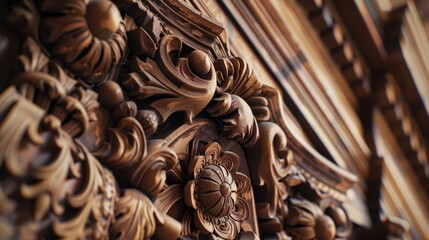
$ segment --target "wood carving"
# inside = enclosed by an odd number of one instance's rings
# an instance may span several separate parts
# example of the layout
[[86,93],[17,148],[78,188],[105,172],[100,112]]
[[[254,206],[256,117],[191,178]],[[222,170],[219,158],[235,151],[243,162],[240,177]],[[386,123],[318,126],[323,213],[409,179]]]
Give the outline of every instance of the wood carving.
[[8,31],[20,37],[21,49],[8,87],[0,95],[0,216],[0,238],[135,239],[252,239],[265,238],[288,239],[323,239],[346,238],[350,235],[350,221],[341,203],[356,177],[329,162],[302,141],[289,129],[280,95],[277,91],[262,84],[257,75],[243,59],[229,55],[223,28],[180,2],[173,1],[103,0],[82,1],[22,0],[14,3],[7,19]]

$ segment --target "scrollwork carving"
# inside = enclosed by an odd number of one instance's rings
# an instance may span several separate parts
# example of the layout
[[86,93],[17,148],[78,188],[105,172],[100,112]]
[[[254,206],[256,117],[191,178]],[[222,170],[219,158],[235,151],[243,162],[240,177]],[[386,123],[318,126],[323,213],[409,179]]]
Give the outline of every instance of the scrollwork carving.
[[[225,30],[210,21],[210,27],[190,33],[182,32],[194,26],[205,28],[203,23],[190,23],[185,21],[209,21],[176,1],[100,0],[58,2],[53,0],[20,0],[14,7],[7,21],[10,26],[19,26],[23,44],[11,82],[11,86],[0,95],[0,149],[0,204],[0,229],[0,238],[31,238],[104,239],[176,239],[180,233],[182,239],[256,239],[260,236],[269,238],[288,239],[292,237],[327,239],[349,237],[350,221],[339,201],[352,182],[351,177],[319,159],[289,131],[279,92],[262,84],[249,64],[242,58],[228,56],[223,40]],[[306,184],[316,193],[322,184],[329,194],[319,194],[317,199],[305,199],[306,194],[300,194],[301,187]],[[329,181],[312,180],[314,173],[329,171]],[[171,11],[158,7],[180,7]],[[203,32],[210,35],[197,39]]]
[[62,85],[53,77],[47,74],[38,72],[32,73],[26,72],[18,75],[12,80],[21,93],[29,99],[33,101],[42,108],[47,110],[61,121],[63,129],[73,137],[77,137],[85,133],[89,126],[89,122],[90,120],[86,109],[79,100],[71,96],[67,96],[66,91]]
[[216,93],[219,94],[226,92],[237,95],[241,97],[246,100],[250,99],[252,96],[256,96],[260,94],[262,86],[262,84],[257,77],[256,73],[253,70],[241,57],[235,57],[237,58],[225,59],[219,59],[214,62],[214,64],[217,74],[218,80],[218,84],[216,89]]
[[279,238],[288,238],[287,234],[283,230],[283,219],[288,213],[288,208],[284,201],[286,200],[289,195],[288,187],[284,182],[289,173],[292,154],[287,148],[287,140],[285,135],[278,125],[270,122],[259,122],[260,136],[256,145],[247,150],[248,162],[254,188],[257,213],[260,219],[259,226],[262,233],[268,236],[275,235]]
[[243,144],[247,147],[253,146],[256,142],[259,136],[259,132],[258,125],[256,120],[253,116],[252,111],[247,103],[240,97],[235,95],[231,95],[227,93],[223,93],[221,96],[212,100],[211,105],[208,109],[208,111],[211,115],[219,120],[222,130],[228,138],[238,141]]
[[[155,197],[161,191],[166,179],[166,171],[174,167],[178,162],[175,152],[166,145],[164,140],[152,140],[147,143],[144,131],[138,121],[134,118],[130,117],[126,117],[119,121],[116,127],[107,129],[108,138],[103,143],[101,148],[93,153],[98,157],[120,177],[142,191],[150,197]],[[151,181],[150,185],[146,184]]]
[[251,67],[241,58],[218,59],[213,62],[217,73],[217,79],[216,96],[212,100],[211,104],[207,110],[211,115],[219,120],[223,131],[228,137],[242,143],[247,147],[253,146],[256,142],[259,136],[259,131],[257,121],[266,121],[269,117],[269,111],[267,107],[267,101],[262,97],[257,96],[261,93],[262,84],[259,80]]
[[[159,48],[156,55],[156,61],[148,58],[143,61],[135,57],[129,62],[128,66],[131,72],[122,76],[121,84],[131,97],[142,105],[141,110],[147,110],[141,117],[142,125],[148,127],[144,129],[149,133],[154,133],[158,125],[166,121],[169,116],[176,112],[185,112],[187,122],[192,122],[192,118],[202,110],[210,101],[214,93],[216,85],[215,71],[213,65],[206,54],[198,50],[191,51],[188,56],[184,57],[181,52],[182,46],[181,40],[175,36],[166,36],[161,39]],[[151,118],[160,122],[151,123]]]
[[102,143],[99,149],[93,153],[94,155],[103,161],[111,168],[119,170],[124,169],[133,165],[138,161],[142,160],[145,155],[147,150],[145,134],[140,124],[133,117],[126,117],[119,121],[115,127],[106,129],[107,137]]
[[110,239],[151,239],[152,236],[155,239],[176,239],[180,232],[180,224],[166,215],[160,213],[149,199],[139,192],[135,190],[125,190],[120,198],[119,197],[116,203],[115,216],[116,220],[115,221],[110,229]]
[[[260,136],[259,140],[255,146],[247,151],[249,158],[248,163],[251,171],[252,181],[253,185],[261,189],[264,193],[257,196],[261,196],[260,203],[260,215],[267,218],[274,216],[277,211],[277,205],[280,200],[285,200],[288,194],[280,180],[284,179],[288,175],[292,153],[286,149],[287,140],[285,135],[278,125],[268,122],[259,123],[260,132]],[[264,151],[260,151],[260,149],[264,149]]]
[[29,236],[49,237],[51,233],[58,237],[74,239],[87,237],[99,239],[106,238],[109,225],[113,218],[113,202],[116,196],[116,187],[113,176],[98,163],[89,153],[86,149],[79,144],[75,144],[61,128],[59,120],[52,115],[45,116],[42,110],[16,93],[12,87],[2,96],[0,113],[8,115],[2,120],[0,132],[1,136],[0,146],[8,151],[1,151],[0,162],[2,183],[9,182],[8,187],[0,189],[5,201],[0,211],[3,216],[7,215],[8,223],[12,228],[8,237],[15,238]]
[[326,198],[321,201],[319,205],[320,205],[321,210],[322,209],[326,216],[330,217],[333,221],[335,225],[336,231],[335,237],[338,239],[346,239],[351,236],[352,230],[352,223],[346,211],[342,205],[341,204],[341,203],[331,198]]
[[[156,197],[161,190],[164,186],[166,179],[166,172],[176,166],[178,162],[177,154],[170,148],[166,144],[165,140],[151,140],[148,144],[148,151],[146,156],[136,164],[131,177],[131,181],[135,186],[146,194],[150,197]],[[151,184],[147,184],[149,181]]]

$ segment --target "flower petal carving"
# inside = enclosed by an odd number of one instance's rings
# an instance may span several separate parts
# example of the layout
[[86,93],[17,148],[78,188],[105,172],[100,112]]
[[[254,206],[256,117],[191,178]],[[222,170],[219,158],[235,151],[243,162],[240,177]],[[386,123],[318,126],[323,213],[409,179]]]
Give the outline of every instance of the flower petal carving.
[[203,156],[200,155],[196,156],[189,161],[188,174],[191,178],[196,179],[196,178],[198,175],[198,174],[203,167],[205,163],[205,159],[207,159]]
[[221,154],[222,148],[222,147],[219,143],[215,142],[213,142],[205,147],[204,150],[204,158],[205,156],[204,163],[206,164],[211,163],[217,160]]
[[197,209],[194,214],[194,222],[199,230],[204,233],[209,234],[207,233],[211,233],[214,231],[214,227],[212,223],[206,219],[205,219],[203,211],[201,209]]
[[219,164],[225,167],[231,173],[236,173],[237,170],[239,165],[238,161],[238,157],[237,154],[234,153],[229,151],[223,151],[221,155],[218,160]]
[[237,202],[233,211],[232,210],[231,216],[234,220],[240,222],[246,220],[249,216],[249,208],[247,203],[243,198],[239,197],[237,198]]
[[250,191],[251,187],[251,184],[248,177],[245,175],[241,173],[238,172],[233,174],[233,178],[237,185],[237,193],[239,194],[243,194]]
[[[46,0],[38,6],[41,13],[41,19],[40,36],[43,43],[50,49],[53,56],[58,59],[71,70],[74,74],[90,83],[98,82],[102,81],[111,70],[118,64],[122,57],[126,42],[125,27],[119,11],[113,3],[109,1],[96,0],[88,2],[75,0],[64,2],[60,2],[53,0]],[[103,15],[102,22],[96,15]]]
[[220,224],[214,225],[214,231],[216,234],[218,236],[224,239],[233,239],[238,235],[239,227],[235,221],[228,221],[223,224]]
[[249,218],[249,207],[246,200],[242,197],[250,191],[250,180],[243,174],[237,172],[239,165],[239,159],[237,154],[229,151],[224,151],[221,145],[217,142],[212,142],[203,147],[195,154],[198,154],[189,160],[188,171],[191,179],[186,183],[183,192],[185,205],[195,210],[194,217],[194,223],[197,229],[204,234],[211,234],[226,239],[232,239],[236,237],[240,229],[241,223]]

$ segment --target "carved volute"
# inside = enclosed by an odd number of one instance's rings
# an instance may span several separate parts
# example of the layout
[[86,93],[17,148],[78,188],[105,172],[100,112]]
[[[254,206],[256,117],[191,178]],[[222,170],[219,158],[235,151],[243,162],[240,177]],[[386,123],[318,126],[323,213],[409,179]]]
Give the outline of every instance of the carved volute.
[[347,238],[351,230],[350,220],[341,204],[356,178],[327,160],[291,133],[285,121],[284,106],[278,91],[263,84],[246,60],[229,54],[225,29],[180,1],[86,0],[21,0],[13,3],[6,19],[7,31],[21,40],[14,70],[0,98],[0,239],[38,238],[97,239],[255,239],[263,238],[290,239],[324,239]]

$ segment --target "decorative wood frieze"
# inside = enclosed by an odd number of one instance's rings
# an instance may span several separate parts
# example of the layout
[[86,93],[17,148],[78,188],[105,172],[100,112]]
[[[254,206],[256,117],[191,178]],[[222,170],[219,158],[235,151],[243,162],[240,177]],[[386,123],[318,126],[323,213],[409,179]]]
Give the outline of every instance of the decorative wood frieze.
[[[364,58],[373,76],[372,88],[374,92],[375,100],[375,105],[378,106],[385,117],[404,154],[418,174],[423,186],[426,186],[428,178],[427,171],[427,140],[426,119],[429,115],[426,112],[417,116],[414,110],[424,108],[420,98],[413,79],[408,68],[400,43],[404,33],[402,29],[404,22],[404,18],[407,12],[407,3],[404,3],[390,11],[374,13],[371,19],[361,20],[368,23],[368,31],[371,31],[371,35],[366,35],[358,39],[362,51],[363,44],[365,44]],[[364,18],[370,18],[369,14],[365,12],[366,7],[339,1],[333,1],[333,5],[338,9],[350,9],[351,15],[355,14],[363,16],[356,16],[355,19]],[[368,22],[372,22],[379,27],[376,31]],[[373,7],[376,12],[375,4],[369,4],[368,8]],[[346,18],[344,22],[350,26],[350,21]],[[374,59],[382,58],[377,63],[373,63]],[[373,47],[376,48],[373,52],[367,50]],[[377,42],[377,38],[379,40],[384,42]],[[344,13],[339,12],[340,16]]]
[[428,185],[429,171],[426,144],[424,139],[419,131],[419,128],[415,122],[398,88],[391,78],[388,78],[387,80],[380,88],[377,92],[377,103],[380,108],[381,112],[385,118],[398,142],[405,156],[413,168],[416,169],[416,173],[422,184],[424,186]]
[[346,32],[340,24],[336,16],[332,12],[328,3],[324,1],[314,0],[297,0],[297,1],[308,15],[308,18],[319,35],[326,47],[330,52],[332,58],[339,68],[350,86],[358,98],[365,98],[369,96],[371,92],[371,88],[368,75],[364,71],[364,67],[361,59],[357,56],[356,51],[349,40],[346,36]]
[[[346,1],[330,0],[321,2],[317,1],[298,1],[307,12],[313,11],[328,6],[334,19],[332,29],[322,31],[320,36],[326,47],[331,48],[338,48],[340,42],[344,44],[348,37],[353,40],[353,56],[359,56],[358,61],[342,67],[342,72],[353,88],[353,81],[348,80],[360,76],[364,76],[370,86],[366,95],[355,94],[360,97],[361,117],[367,137],[366,141],[372,153],[368,160],[370,168],[367,180],[368,187],[366,195],[373,223],[379,224],[380,228],[385,228],[389,224],[380,220],[380,188],[382,184],[382,170],[384,163],[383,157],[377,155],[378,150],[374,141],[375,128],[380,127],[374,125],[374,119],[370,120],[368,116],[374,118],[373,112],[379,109],[386,121],[388,126],[405,157],[406,165],[418,176],[420,183],[417,187],[427,192],[427,148],[426,119],[428,115],[422,103],[425,95],[418,92],[414,81],[420,81],[411,74],[409,68],[412,63],[405,56],[403,46],[411,47],[404,42],[404,38],[412,39],[417,36],[407,36],[404,29],[405,22],[404,18],[409,14],[407,7],[413,5],[413,1],[405,1],[389,11],[377,9],[378,4],[385,3],[395,5],[394,1]],[[319,25],[314,25],[315,30],[320,32]],[[334,27],[340,27],[336,33]],[[428,234],[420,230],[423,235]],[[332,57],[338,59],[338,55]],[[308,16],[311,22],[311,15]]]
[[180,1],[93,0],[87,1],[22,0],[12,4],[5,26],[9,34],[19,36],[21,50],[13,59],[17,62],[7,86],[0,96],[0,239],[38,238],[149,239],[245,239],[272,238],[323,239],[346,238],[351,234],[351,221],[342,205],[348,189],[357,181],[355,176],[328,161],[289,129],[283,103],[277,90],[262,84],[257,75],[245,60],[229,54],[225,29]]

